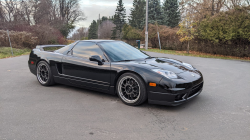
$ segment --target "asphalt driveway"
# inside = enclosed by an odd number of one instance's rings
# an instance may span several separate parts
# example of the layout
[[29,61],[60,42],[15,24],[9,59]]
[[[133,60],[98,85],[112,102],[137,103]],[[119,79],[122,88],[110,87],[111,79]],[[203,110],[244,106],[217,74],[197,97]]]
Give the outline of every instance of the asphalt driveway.
[[123,140],[127,139],[146,140],[202,140],[206,139],[209,140],[250,140],[250,62],[204,58],[182,56],[153,53],[147,53],[153,56],[175,58],[192,64],[202,72],[205,80],[203,92],[196,98],[190,102],[181,106],[175,107],[171,107],[156,105],[151,105],[147,103],[137,107],[133,107],[125,105],[115,96],[105,94],[98,92],[62,85],[57,85],[50,87],[43,87],[37,81],[35,76],[29,72],[27,64],[28,56],[23,56],[5,59],[0,59],[0,140],[49,140],[56,139],[75,140],[86,139],[103,140],[118,139]]

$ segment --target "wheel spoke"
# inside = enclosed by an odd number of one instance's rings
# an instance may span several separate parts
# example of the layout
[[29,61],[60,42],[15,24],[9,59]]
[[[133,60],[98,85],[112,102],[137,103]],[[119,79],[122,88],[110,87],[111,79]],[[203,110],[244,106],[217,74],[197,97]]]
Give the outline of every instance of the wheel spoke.
[[45,83],[49,80],[49,71],[48,67],[44,64],[39,64],[39,66],[37,68],[37,77],[40,83],[44,84]]
[[124,81],[123,80],[122,85],[126,86],[126,81]]
[[138,96],[134,94],[134,98],[136,98]]
[[42,80],[45,81],[44,77],[41,77]]
[[127,85],[131,84],[129,82],[129,77],[127,80]]
[[131,87],[134,83],[134,80],[132,78],[130,81],[130,82]]
[[118,92],[120,95],[120,96],[123,100],[124,101],[130,103],[136,102],[139,98],[140,94],[140,87],[138,83],[134,78],[130,76],[128,76],[124,77],[124,78],[120,80],[118,87]]
[[131,101],[131,95],[128,95],[128,96]]

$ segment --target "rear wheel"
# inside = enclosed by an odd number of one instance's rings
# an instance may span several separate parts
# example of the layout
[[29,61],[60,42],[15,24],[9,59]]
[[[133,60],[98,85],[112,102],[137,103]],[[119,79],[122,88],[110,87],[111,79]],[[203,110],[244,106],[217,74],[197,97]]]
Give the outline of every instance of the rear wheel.
[[49,64],[44,61],[40,61],[37,66],[37,79],[40,84],[44,86],[49,86],[54,84],[54,79],[53,79],[51,70]]
[[123,102],[128,105],[134,106],[139,105],[146,101],[147,97],[146,89],[145,85],[143,81],[140,77],[133,73],[126,73],[122,75],[121,75],[117,82],[116,87],[116,88],[118,95]]

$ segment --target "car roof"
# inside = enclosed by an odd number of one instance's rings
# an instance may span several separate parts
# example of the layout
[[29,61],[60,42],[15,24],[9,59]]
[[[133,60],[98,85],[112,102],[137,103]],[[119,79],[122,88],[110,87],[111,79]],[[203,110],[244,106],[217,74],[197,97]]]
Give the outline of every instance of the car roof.
[[78,40],[81,41],[85,41],[98,43],[99,42],[113,42],[117,40]]

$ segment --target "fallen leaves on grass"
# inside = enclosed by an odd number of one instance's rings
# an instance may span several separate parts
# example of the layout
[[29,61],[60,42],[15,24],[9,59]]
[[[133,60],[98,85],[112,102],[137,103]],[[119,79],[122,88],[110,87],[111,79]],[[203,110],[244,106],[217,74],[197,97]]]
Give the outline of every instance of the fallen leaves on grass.
[[30,53],[31,49],[23,48],[25,49],[19,49],[13,48],[13,55],[12,57],[11,48],[9,47],[0,47],[0,59],[4,58],[8,58],[22,55],[26,55]]
[[227,59],[243,60],[250,61],[250,57],[243,57],[229,56],[214,54],[205,53],[193,51],[189,51],[189,53],[185,52],[187,51],[183,51],[167,50],[151,49],[146,50],[144,49],[141,50],[148,51],[161,53],[172,54],[177,55],[192,56],[198,57],[211,58]]

